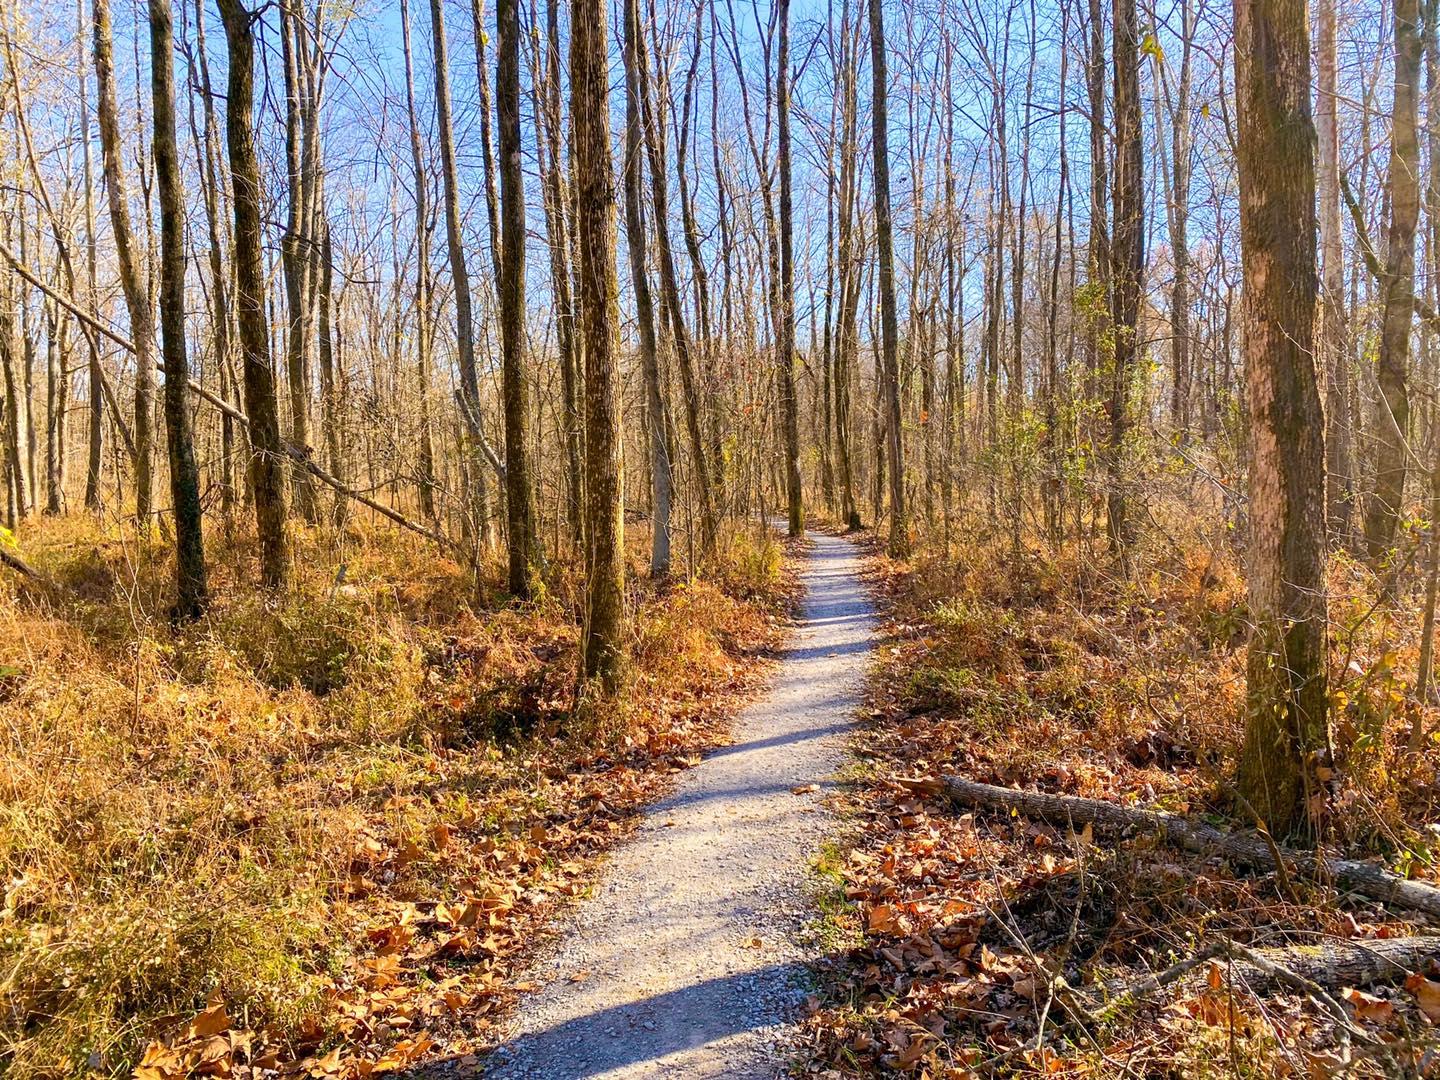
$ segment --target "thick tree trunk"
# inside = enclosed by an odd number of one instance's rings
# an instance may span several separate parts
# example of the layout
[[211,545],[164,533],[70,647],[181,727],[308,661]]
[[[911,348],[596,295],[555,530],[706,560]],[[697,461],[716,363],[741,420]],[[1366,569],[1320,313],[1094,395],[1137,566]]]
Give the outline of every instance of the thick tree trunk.
[[268,589],[283,589],[288,581],[290,557],[286,525],[284,474],[286,456],[280,436],[275,380],[270,361],[262,244],[261,185],[252,129],[253,91],[253,15],[242,0],[218,0],[229,50],[226,126],[233,186],[234,252],[236,279],[236,310],[242,356],[245,409],[248,416],[251,447],[249,474],[256,515],[262,581]]
[[189,369],[185,332],[185,215],[176,132],[172,12],[170,0],[149,0],[153,121],[153,149],[161,219],[161,288],[160,303],[165,373],[164,410],[176,543],[177,600],[174,614],[183,621],[198,618],[208,602],[198,470],[188,395]]
[[584,361],[585,462],[584,507],[585,603],[581,648],[584,677],[597,680],[607,692],[618,688],[624,664],[624,520],[620,382],[618,359],[618,287],[616,269],[615,194],[609,120],[606,4],[601,0],[572,0],[570,55],[579,295]]
[[1236,80],[1241,236],[1245,281],[1245,347],[1250,438],[1250,550],[1248,572],[1252,635],[1247,672],[1247,728],[1236,787],[1276,836],[1307,831],[1311,797],[1324,797],[1313,770],[1327,749],[1325,533],[1323,422],[1313,349],[1316,291],[1314,132],[1311,122],[1309,37],[1305,6],[1290,0],[1236,0]]

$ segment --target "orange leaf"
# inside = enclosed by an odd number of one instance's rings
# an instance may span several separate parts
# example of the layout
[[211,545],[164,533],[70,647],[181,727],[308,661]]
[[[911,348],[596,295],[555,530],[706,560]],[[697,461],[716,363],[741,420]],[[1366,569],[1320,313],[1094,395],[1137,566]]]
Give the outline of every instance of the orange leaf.
[[1428,1019],[1435,1023],[1440,1023],[1440,983],[1426,978],[1418,972],[1406,979],[1405,987],[1416,999],[1418,1006]]

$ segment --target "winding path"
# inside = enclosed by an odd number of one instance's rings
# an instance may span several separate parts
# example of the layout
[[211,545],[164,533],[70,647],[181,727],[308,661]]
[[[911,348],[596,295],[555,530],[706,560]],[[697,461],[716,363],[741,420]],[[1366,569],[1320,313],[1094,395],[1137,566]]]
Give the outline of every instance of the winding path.
[[616,852],[594,897],[577,908],[556,955],[534,973],[544,987],[521,1004],[514,1034],[490,1059],[487,1075],[523,1080],[725,1077],[758,1080],[784,1072],[791,1020],[805,993],[805,964],[810,955],[800,930],[813,915],[807,878],[810,862],[831,823],[820,802],[840,766],[875,629],[873,613],[857,575],[861,557],[850,541],[817,533],[802,578],[806,591],[802,614],[770,690],[736,720],[735,741],[684,775],[674,793],[651,809],[639,831]]

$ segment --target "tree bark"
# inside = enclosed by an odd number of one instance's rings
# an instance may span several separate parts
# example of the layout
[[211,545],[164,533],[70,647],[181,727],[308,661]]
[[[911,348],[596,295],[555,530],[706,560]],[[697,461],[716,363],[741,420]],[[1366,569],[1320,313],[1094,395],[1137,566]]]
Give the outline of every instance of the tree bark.
[[790,73],[789,0],[778,0],[776,16],[779,34],[776,99],[778,118],[779,214],[780,278],[778,289],[780,331],[777,362],[784,444],[788,531],[791,538],[804,535],[805,523],[800,457],[798,407],[795,380],[795,301],[790,113]]
[[218,0],[229,51],[226,126],[233,186],[234,252],[236,279],[236,311],[242,357],[244,394],[252,451],[248,470],[257,523],[262,583],[272,590],[284,589],[289,575],[290,557],[287,533],[284,477],[285,455],[280,435],[275,380],[270,361],[262,246],[261,185],[252,128],[253,92],[253,42],[251,24],[255,17],[242,0]]
[[[1276,868],[1271,844],[1258,835],[1230,833],[1165,812],[1134,809],[1102,800],[1018,790],[969,781],[951,776],[939,781],[923,781],[914,787],[934,784],[950,798],[965,805],[1011,811],[1064,827],[1088,824],[1122,830],[1139,830],[1157,834],[1175,846],[1203,855],[1221,857],[1235,863],[1264,870]],[[1377,900],[1440,916],[1440,889],[1422,882],[1409,880],[1368,862],[1325,857],[1278,847],[1287,871],[1346,888]]]
[[615,263],[615,196],[609,120],[606,4],[601,0],[572,0],[570,54],[579,294],[584,361],[585,462],[584,507],[585,602],[581,649],[583,674],[610,693],[618,688],[624,665],[624,556],[623,465],[617,337],[618,325],[618,287]]
[[889,553],[894,557],[906,557],[910,550],[909,525],[906,506],[901,410],[893,230],[890,191],[887,100],[888,82],[882,0],[868,0],[872,59],[872,101],[875,217],[878,249],[882,352],[880,372],[889,478],[890,507]]
[[1374,490],[1366,508],[1365,532],[1369,556],[1376,561],[1385,558],[1396,543],[1408,468],[1410,408],[1408,378],[1410,341],[1414,311],[1414,238],[1419,214],[1419,151],[1417,125],[1421,47],[1419,0],[1395,0],[1395,70],[1388,186],[1390,217],[1382,291],[1382,325],[1376,376],[1380,393],[1375,426],[1376,453]]
[[1113,223],[1110,292],[1114,352],[1108,391],[1108,429],[1103,453],[1107,472],[1107,519],[1110,544],[1127,569],[1134,530],[1129,515],[1128,489],[1132,479],[1126,475],[1126,444],[1130,428],[1132,388],[1139,350],[1139,315],[1143,292],[1145,215],[1142,117],[1139,96],[1139,30],[1135,0],[1115,0],[1113,10],[1114,119],[1116,146],[1113,181]]
[[151,464],[154,457],[154,437],[151,428],[155,413],[155,318],[151,306],[149,282],[145,279],[136,256],[134,232],[130,225],[130,192],[126,183],[115,94],[115,64],[110,23],[110,0],[94,0],[92,27],[95,40],[96,113],[100,123],[100,153],[110,211],[110,228],[115,250],[115,261],[130,318],[130,335],[135,341],[135,514],[142,530],[148,526],[151,503]]
[[1325,533],[1323,422],[1313,350],[1316,290],[1314,132],[1311,121],[1309,32],[1305,5],[1294,0],[1235,0],[1237,113],[1241,235],[1244,276],[1246,382],[1250,430],[1250,545],[1248,582],[1253,629],[1247,667],[1247,725],[1236,787],[1276,836],[1309,830],[1311,797],[1322,795],[1313,769],[1327,749]]
[[530,598],[543,561],[536,518],[528,436],[529,411],[525,356],[525,206],[521,154],[520,100],[520,31],[519,0],[497,0],[498,42],[496,93],[498,111],[501,219],[501,271],[498,284],[502,354],[502,394],[504,403],[508,558],[508,586],[512,596]]
[[205,611],[208,599],[198,472],[188,395],[189,369],[185,333],[185,216],[176,133],[173,34],[171,0],[149,0],[152,98],[154,124],[153,147],[161,220],[161,290],[160,303],[165,373],[164,409],[171,493],[175,523],[177,591],[175,614],[181,621],[197,618]]
[[626,110],[624,181],[626,230],[647,407],[646,417],[650,440],[652,515],[651,575],[660,579],[670,571],[671,470],[656,340],[654,307],[646,267],[646,244],[641,190],[643,158],[642,112],[639,81],[640,57],[643,46],[638,0],[625,0],[623,57],[625,66]]

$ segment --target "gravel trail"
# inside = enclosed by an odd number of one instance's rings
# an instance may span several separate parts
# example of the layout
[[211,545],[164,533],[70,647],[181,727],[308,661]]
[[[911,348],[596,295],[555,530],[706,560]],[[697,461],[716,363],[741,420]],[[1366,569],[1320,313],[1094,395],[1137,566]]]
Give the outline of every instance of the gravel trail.
[[807,949],[800,941],[802,925],[814,915],[807,886],[808,865],[831,823],[821,803],[842,760],[875,630],[872,608],[858,579],[860,553],[845,539],[816,534],[802,579],[806,589],[802,613],[769,691],[737,718],[734,744],[717,751],[682,777],[675,792],[652,808],[637,833],[615,852],[594,897],[577,907],[556,954],[532,975],[543,987],[521,1003],[513,1036],[489,1059],[487,1075],[522,1080],[693,1078],[718,1077],[758,1080],[784,1072],[794,1012],[804,996]]

